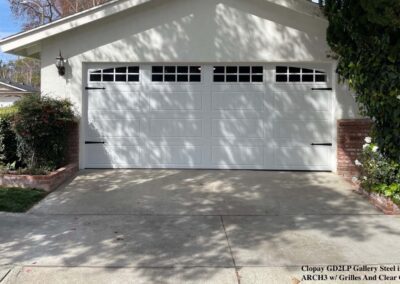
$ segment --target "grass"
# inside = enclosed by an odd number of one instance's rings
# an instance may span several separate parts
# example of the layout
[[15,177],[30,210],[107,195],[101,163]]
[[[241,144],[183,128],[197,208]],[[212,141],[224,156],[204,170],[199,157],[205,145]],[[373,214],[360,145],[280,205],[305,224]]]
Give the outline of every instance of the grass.
[[21,212],[25,212],[29,209],[35,204],[46,196],[47,194],[45,191],[36,189],[11,188],[0,187],[0,211],[17,213]]

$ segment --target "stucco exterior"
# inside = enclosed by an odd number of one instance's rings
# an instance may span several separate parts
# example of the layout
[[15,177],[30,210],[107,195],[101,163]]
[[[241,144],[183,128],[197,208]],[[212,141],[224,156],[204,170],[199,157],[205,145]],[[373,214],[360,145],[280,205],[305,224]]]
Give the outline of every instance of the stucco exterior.
[[[247,1],[239,0],[227,0],[223,1],[209,0],[200,1],[192,0],[175,0],[171,1],[153,1],[112,16],[50,38],[41,42],[42,78],[42,92],[49,95],[70,98],[75,104],[79,113],[82,113],[82,85],[85,62],[197,62],[201,63],[214,62],[299,62],[331,63],[334,69],[334,62],[327,58],[329,50],[325,40],[326,20],[317,16],[309,16],[264,0]],[[337,94],[336,118],[353,118],[357,112],[353,99],[348,93],[346,86],[338,86],[336,90]],[[68,62],[66,77],[59,77],[54,66],[55,58],[60,50]]]
[[[173,0],[169,1],[156,0],[152,1],[138,1],[142,3],[119,13],[40,40],[40,53],[42,68],[42,93],[52,96],[70,99],[76,107],[77,113],[85,119],[85,99],[86,69],[87,63],[99,62],[122,63],[172,62],[209,63],[219,62],[224,63],[263,63],[324,64],[329,66],[334,75],[335,62],[328,58],[329,48],[325,40],[326,36],[327,21],[319,15],[315,5],[302,1],[276,0],[271,1],[263,0]],[[353,118],[358,116],[355,103],[346,86],[333,83],[335,98],[334,112],[336,119]],[[59,76],[54,64],[60,50],[67,61],[66,76]],[[293,8],[301,2],[304,8],[309,7],[310,14]],[[81,127],[81,140],[85,136]],[[333,82],[337,81],[333,74]]]

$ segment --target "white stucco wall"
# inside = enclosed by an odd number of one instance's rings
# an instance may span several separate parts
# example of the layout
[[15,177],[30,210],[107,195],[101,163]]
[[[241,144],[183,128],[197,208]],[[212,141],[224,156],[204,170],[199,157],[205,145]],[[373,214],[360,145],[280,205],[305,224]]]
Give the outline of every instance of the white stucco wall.
[[[118,14],[48,39],[41,43],[42,53],[42,93],[54,96],[69,98],[74,103],[79,114],[84,114],[82,101],[83,95],[85,63],[92,62],[195,62],[202,63],[225,62],[263,62],[330,63],[334,70],[334,62],[326,56],[329,49],[325,40],[327,23],[325,19],[315,16],[309,16],[266,0],[173,0],[169,1],[155,0]],[[357,116],[357,108],[346,86],[334,84],[336,93],[335,114],[336,118],[352,118]],[[66,77],[59,77],[54,63],[60,49],[68,62]]]
[[[114,16],[104,19],[52,38],[42,42],[42,92],[50,95],[70,98],[81,112],[83,62],[89,62],[270,62],[330,62],[326,55],[329,49],[325,41],[326,19],[306,15],[270,2],[262,0],[245,1],[241,0],[174,0],[172,1],[153,1]],[[352,99],[347,93],[346,87],[339,87],[337,97],[338,105],[336,109],[338,118],[353,117],[357,112]],[[67,76],[59,77],[54,66],[55,58],[60,50],[68,61]]]

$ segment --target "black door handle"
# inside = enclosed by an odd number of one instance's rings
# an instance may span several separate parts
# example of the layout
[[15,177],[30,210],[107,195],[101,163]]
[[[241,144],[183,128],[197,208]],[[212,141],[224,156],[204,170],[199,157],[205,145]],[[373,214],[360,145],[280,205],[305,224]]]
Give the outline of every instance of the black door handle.
[[315,146],[333,146],[333,144],[331,143],[313,143],[310,145]]

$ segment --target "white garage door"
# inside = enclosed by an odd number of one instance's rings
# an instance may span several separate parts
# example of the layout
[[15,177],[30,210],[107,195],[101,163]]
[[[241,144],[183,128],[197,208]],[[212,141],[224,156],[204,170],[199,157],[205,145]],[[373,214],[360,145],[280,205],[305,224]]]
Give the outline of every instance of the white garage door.
[[330,81],[329,66],[290,66],[286,64],[212,65],[177,65],[94,64],[89,66],[86,92],[87,118],[85,145],[85,164],[87,168],[197,168],[220,169],[279,169],[302,170],[332,170],[333,111]]

